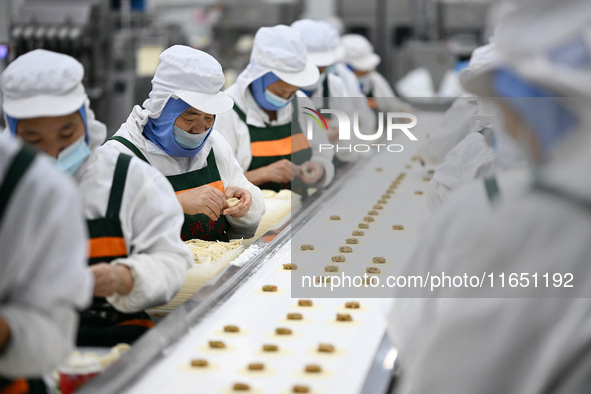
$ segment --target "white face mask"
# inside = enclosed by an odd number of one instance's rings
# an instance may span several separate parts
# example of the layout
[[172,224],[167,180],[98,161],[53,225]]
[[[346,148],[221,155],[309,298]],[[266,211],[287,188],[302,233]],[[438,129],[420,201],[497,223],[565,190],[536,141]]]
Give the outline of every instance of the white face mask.
[[71,175],[74,175],[81,165],[87,159],[91,152],[89,147],[85,140],[85,135],[83,135],[73,143],[61,151],[56,158],[58,168]]
[[173,126],[174,138],[175,142],[182,148],[186,149],[191,150],[195,149],[202,145],[209,134],[211,132],[212,128],[200,134],[193,134],[185,131],[177,127],[178,126]]

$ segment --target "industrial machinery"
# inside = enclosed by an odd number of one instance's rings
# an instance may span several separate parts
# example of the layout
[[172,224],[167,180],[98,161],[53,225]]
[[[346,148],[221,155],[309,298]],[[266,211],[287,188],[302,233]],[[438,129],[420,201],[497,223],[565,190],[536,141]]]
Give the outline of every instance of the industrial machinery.
[[13,22],[10,28],[10,50],[8,57],[9,62],[24,53],[41,48],[67,54],[79,60],[85,68],[85,78],[84,83],[93,108],[99,115],[105,112],[111,91],[108,83],[112,66],[111,50],[112,34],[110,15],[110,6],[108,0],[54,0],[48,1],[30,0],[24,2],[18,12],[18,19]]

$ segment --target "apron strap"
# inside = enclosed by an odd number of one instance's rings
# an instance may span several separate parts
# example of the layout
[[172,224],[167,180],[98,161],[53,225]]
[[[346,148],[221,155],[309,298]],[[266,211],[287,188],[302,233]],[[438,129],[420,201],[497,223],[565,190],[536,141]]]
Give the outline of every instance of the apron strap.
[[[297,95],[295,95],[292,104],[292,123],[295,122],[295,129],[292,129],[294,134],[301,132],[301,127],[299,123],[298,112],[298,99]],[[237,113],[239,117],[244,123],[248,125],[246,121],[246,114],[236,105],[235,104],[233,108],[236,113]]]
[[20,150],[14,157],[7,171],[2,184],[0,187],[0,222],[2,221],[3,215],[9,203],[11,196],[19,181],[30,166],[35,157],[35,153],[29,149],[23,146]]
[[329,103],[330,92],[328,80],[330,75],[326,75],[326,76],[323,82],[323,108],[330,108]]
[[488,198],[491,204],[494,204],[500,197],[500,191],[498,185],[498,183],[495,176],[493,176],[493,177],[485,179],[484,182]]
[[148,160],[142,152],[131,142],[125,138],[120,136],[113,136],[108,140],[112,140],[117,141],[121,143],[133,152],[136,156],[144,161],[149,164],[150,164]]
[[246,114],[237,106],[239,105],[234,104],[233,108],[234,110],[238,115],[241,120],[246,124]]
[[118,218],[122,200],[129,164],[132,158],[131,156],[124,154],[120,154],[117,161],[112,184],[106,215],[107,218]]

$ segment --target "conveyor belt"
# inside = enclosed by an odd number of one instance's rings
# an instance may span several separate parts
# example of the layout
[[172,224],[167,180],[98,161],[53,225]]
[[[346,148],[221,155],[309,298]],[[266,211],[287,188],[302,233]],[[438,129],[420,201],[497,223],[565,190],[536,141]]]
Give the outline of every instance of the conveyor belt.
[[[314,261],[329,261],[371,208],[401,171],[408,173],[366,233],[346,264],[355,273],[367,265],[366,261],[353,262],[355,253],[365,255],[363,248],[372,248],[371,252],[393,262],[401,258],[418,234],[419,225],[427,215],[425,196],[414,194],[419,190],[426,191],[426,170],[412,159],[416,145],[406,143],[404,152],[393,154],[378,154],[352,168],[330,188],[309,198],[299,216],[267,246],[264,252],[240,268],[231,266],[215,284],[205,287],[136,343],[133,350],[128,353],[109,370],[83,388],[82,393],[118,393],[124,391],[130,393],[167,392],[229,392],[233,383],[240,382],[247,383],[255,393],[289,392],[294,384],[303,384],[318,392],[357,393],[375,389],[367,380],[376,352],[391,358],[394,353],[379,347],[384,335],[386,325],[385,314],[391,300],[352,297],[361,303],[362,308],[356,311],[342,308],[347,299],[313,298],[314,308],[297,307],[297,298],[290,299],[291,273],[282,269],[282,264],[292,262],[292,239],[296,247],[293,253],[299,253],[299,243],[316,243]],[[320,342],[332,343],[338,350],[330,356],[314,351]],[[269,371],[256,373],[244,370],[249,362],[263,362]],[[189,367],[190,359],[205,358],[211,366],[202,370]],[[259,351],[264,343],[278,344],[281,350],[276,356]],[[324,371],[319,374],[303,373],[305,364],[320,364]],[[350,313],[354,319],[351,323],[335,323],[336,313]],[[207,345],[209,340],[222,340],[228,347],[223,350],[211,350]],[[287,327],[293,330],[293,335],[284,337],[273,334],[276,327]],[[287,312],[301,312],[305,318],[301,322],[286,320]],[[223,327],[228,324],[238,325],[242,332],[238,334],[223,333]],[[260,288],[266,284],[278,285],[279,291],[275,293],[263,293]],[[323,293],[310,295],[310,289],[298,289],[306,299]],[[392,224],[404,224],[405,231],[393,231]],[[341,215],[341,221],[333,222],[328,219],[331,214]],[[316,273],[321,274],[325,264],[320,264]],[[322,238],[329,227],[331,236]],[[426,121],[421,128],[432,127]]]

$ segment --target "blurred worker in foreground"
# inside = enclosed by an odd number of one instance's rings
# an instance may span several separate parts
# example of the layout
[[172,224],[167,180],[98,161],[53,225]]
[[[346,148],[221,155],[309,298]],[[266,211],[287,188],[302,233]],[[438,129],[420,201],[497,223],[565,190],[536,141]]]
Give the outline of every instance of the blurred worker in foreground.
[[[181,236],[183,240],[200,239],[211,241],[227,241],[231,238],[249,238],[254,235],[265,209],[261,191],[245,178],[231,148],[217,129],[221,113],[231,110],[234,101],[221,90],[225,80],[221,65],[211,56],[204,52],[186,46],[174,45],[160,54],[160,62],[152,82],[152,91],[142,107],[136,105],[127,120],[104,146],[134,155],[149,163],[165,175],[174,188],[185,215]],[[239,203],[231,208],[226,201],[231,198],[239,198]]]
[[[376,115],[372,111],[362,112],[365,100],[351,96],[342,78],[334,72],[334,66],[344,55],[337,30],[327,22],[304,19],[293,23],[292,28],[299,32],[306,47],[309,60],[318,67],[320,78],[315,84],[300,88],[306,95],[314,99],[318,107],[324,109],[337,109],[351,117],[355,112],[359,113],[359,129],[366,134],[375,132]],[[334,163],[337,168],[345,163],[359,159],[362,155],[344,147],[352,144],[366,142],[356,138],[345,141],[339,141],[339,127],[334,116],[325,113],[325,118],[331,119],[328,123],[328,138],[331,144],[338,144],[340,149],[335,149]],[[351,136],[355,137],[352,129]]]
[[77,309],[87,307],[91,302],[92,277],[85,264],[87,235],[79,201],[73,184],[45,158],[24,147],[5,132],[0,137],[0,248],[2,255],[0,266],[0,392],[17,392],[46,393],[45,386],[40,377],[51,372],[69,355],[75,341],[78,318]]
[[332,181],[334,174],[333,158],[334,152],[330,150],[320,151],[319,146],[329,142],[325,131],[317,131],[309,141],[306,135],[305,128],[307,117],[301,107],[313,107],[311,101],[298,88],[315,84],[319,77],[318,67],[308,60],[306,48],[299,33],[291,27],[280,25],[273,27],[263,27],[256,32],[250,63],[238,77],[236,83],[225,91],[235,102],[233,110],[220,116],[218,122],[220,132],[226,137],[246,176],[251,182],[263,188],[278,190],[288,188],[304,190],[308,187],[324,187]]
[[[446,119],[434,135],[423,144],[424,151],[430,151],[442,152],[453,143],[457,143],[447,154],[431,180],[427,194],[429,208],[433,210],[441,204],[454,192],[465,184],[477,179],[489,179],[494,184],[496,173],[518,167],[522,167],[525,163],[524,157],[515,141],[507,133],[502,121],[495,121],[495,119],[502,119],[502,115],[491,98],[473,97],[463,97],[456,100],[454,107],[467,109],[464,113],[455,110],[449,111],[446,115]],[[484,69],[493,67],[498,59],[494,54],[494,44],[489,44],[475,50],[468,68],[460,72],[460,80],[466,81]],[[458,101],[463,101],[470,109],[474,101],[476,113],[474,114]]]
[[105,138],[105,126],[94,119],[82,81],[84,74],[83,66],[72,57],[44,50],[36,50],[21,56],[9,65],[0,77],[0,85],[4,98],[3,109],[7,116],[10,133],[21,138],[25,142],[55,158],[57,166],[77,183],[90,235],[88,261],[95,280],[93,305],[82,313],[77,344],[83,346],[113,346],[119,343],[131,343],[154,324],[143,309],[168,302],[184,284],[186,270],[192,266],[192,257],[188,248],[178,237],[183,218],[181,208],[165,178],[157,171],[135,158],[98,146]]
[[373,46],[364,36],[357,34],[347,34],[341,37],[341,44],[345,51],[344,61],[357,77],[361,90],[368,99],[369,106],[376,112],[398,112],[402,111],[411,112],[411,107],[397,98],[392,88],[384,76],[379,73],[376,68],[381,62],[380,56],[374,53]]
[[[445,301],[428,323],[431,327],[423,337],[410,367],[403,371],[400,393],[577,393],[586,392],[591,382],[591,358],[586,350],[591,344],[591,317],[589,256],[591,252],[591,190],[586,180],[591,161],[591,117],[588,110],[591,87],[591,47],[587,38],[591,20],[587,0],[572,0],[559,3],[549,0],[525,3],[501,23],[496,37],[501,63],[464,86],[478,95],[496,97],[502,109],[508,131],[519,141],[533,166],[533,182],[523,193],[506,202],[501,198],[490,220],[468,241],[471,245],[448,254],[438,267],[452,276],[463,272],[504,274],[518,273],[520,286],[487,285],[483,293],[467,286],[439,293],[453,298]],[[549,272],[549,283],[543,276]],[[534,284],[534,272],[539,281]]]

